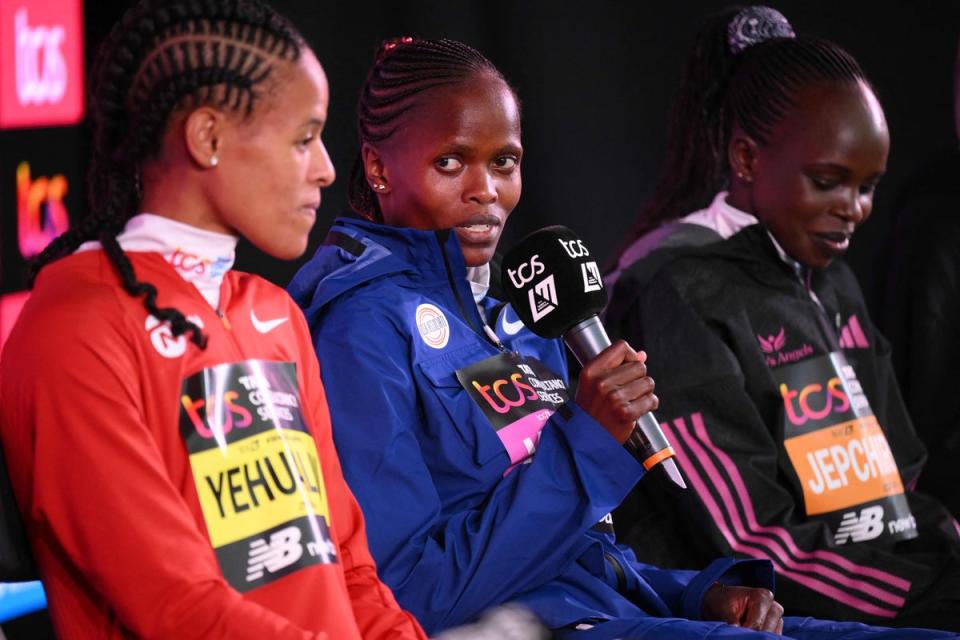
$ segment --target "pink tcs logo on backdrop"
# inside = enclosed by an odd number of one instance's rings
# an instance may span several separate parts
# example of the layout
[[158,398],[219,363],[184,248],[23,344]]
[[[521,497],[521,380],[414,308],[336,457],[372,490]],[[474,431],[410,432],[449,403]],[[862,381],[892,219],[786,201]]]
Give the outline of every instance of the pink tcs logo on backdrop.
[[72,125],[81,120],[84,114],[83,43],[82,0],[0,0],[0,128],[39,127]]
[[69,215],[64,203],[64,198],[68,191],[68,180],[62,175],[32,177],[29,162],[22,162],[18,165],[16,174],[17,196],[18,244],[22,257],[30,259],[38,254],[55,238],[69,229]]

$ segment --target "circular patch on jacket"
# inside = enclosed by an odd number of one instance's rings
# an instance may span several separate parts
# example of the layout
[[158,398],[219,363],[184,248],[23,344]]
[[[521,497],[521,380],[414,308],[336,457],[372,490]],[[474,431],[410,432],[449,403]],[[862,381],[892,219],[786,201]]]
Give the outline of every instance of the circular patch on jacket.
[[422,338],[427,346],[437,349],[442,349],[447,345],[450,332],[449,325],[445,316],[439,308],[431,304],[422,304],[417,307],[415,322]]
[[[151,314],[147,316],[144,327],[151,339],[152,345],[161,356],[172,359],[180,357],[185,353],[187,346],[187,336],[184,334],[174,337],[168,322],[162,322]],[[202,329],[204,325],[199,316],[191,315],[186,318]]]

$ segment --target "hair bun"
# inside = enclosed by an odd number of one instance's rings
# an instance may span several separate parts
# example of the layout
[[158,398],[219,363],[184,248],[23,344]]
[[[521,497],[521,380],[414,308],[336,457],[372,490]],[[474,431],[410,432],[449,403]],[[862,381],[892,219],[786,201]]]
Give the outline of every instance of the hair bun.
[[735,15],[728,24],[727,33],[727,39],[729,50],[733,55],[737,55],[753,45],[774,38],[795,38],[795,33],[789,22],[784,15],[775,9],[765,6],[756,5],[746,7]]

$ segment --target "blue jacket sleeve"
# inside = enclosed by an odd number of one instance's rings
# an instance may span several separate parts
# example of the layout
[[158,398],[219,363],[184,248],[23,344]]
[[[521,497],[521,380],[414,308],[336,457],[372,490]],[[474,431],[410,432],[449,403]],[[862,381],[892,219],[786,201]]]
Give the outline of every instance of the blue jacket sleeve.
[[702,611],[703,599],[708,589],[717,582],[730,586],[745,586],[768,589],[773,593],[775,582],[774,571],[771,563],[766,560],[738,560],[732,557],[718,558],[701,571],[664,570],[654,566],[636,562],[631,551],[628,555],[635,560],[633,567],[638,573],[666,603],[673,615],[694,620],[702,620]]
[[[408,338],[376,308],[354,301],[343,301],[324,320],[314,336],[332,417],[335,439],[347,480],[365,514],[369,542],[382,579],[391,587],[402,606],[413,613],[429,633],[472,620],[485,610],[558,577],[597,537],[583,535],[616,506],[642,475],[642,467],[589,416],[572,402],[550,419],[531,463],[521,465],[494,483],[483,500],[458,499],[442,493],[450,483],[423,455],[419,438],[430,437],[428,422],[453,421],[451,416],[425,416],[408,358]],[[645,567],[644,576],[665,589],[664,599],[680,605],[686,584],[698,574]],[[356,330],[357,317],[364,317],[364,332]]]

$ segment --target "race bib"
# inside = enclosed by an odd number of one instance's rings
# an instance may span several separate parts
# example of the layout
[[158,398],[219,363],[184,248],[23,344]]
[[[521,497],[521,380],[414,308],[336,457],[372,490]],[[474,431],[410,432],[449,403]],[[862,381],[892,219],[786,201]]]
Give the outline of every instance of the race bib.
[[458,380],[494,427],[514,466],[530,458],[535,451],[543,428],[554,410],[568,401],[566,385],[561,377],[553,373],[537,360],[524,358],[515,352],[499,354],[456,371]]
[[185,442],[207,529],[224,577],[237,590],[243,593],[307,566],[337,562],[336,550],[329,533],[330,515],[322,471],[314,439],[307,429],[301,412],[295,365],[291,363],[250,360],[243,362],[218,365],[199,372],[184,381],[181,393],[180,430]]
[[784,408],[783,432],[785,449],[802,487],[806,515],[828,521],[836,545],[887,537],[896,540],[917,537],[916,524],[908,506],[898,468],[884,433],[874,415],[854,371],[841,352],[830,354],[771,370],[777,382]]
[[[510,457],[511,465],[504,471],[504,477],[519,464],[531,461],[539,443],[540,435],[550,416],[569,399],[565,381],[536,359],[526,358],[513,351],[496,355],[456,371],[458,380],[490,422]],[[603,533],[614,534],[612,515],[608,514],[592,528]]]

